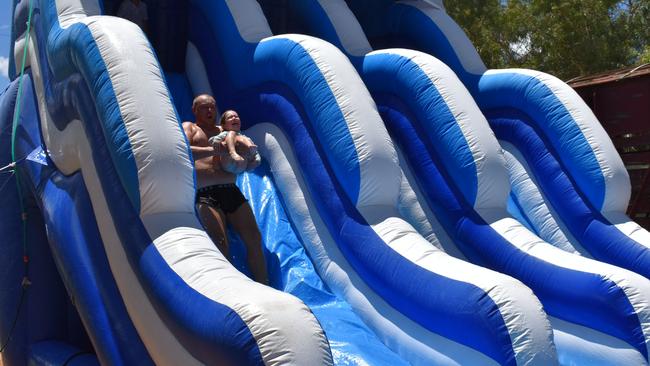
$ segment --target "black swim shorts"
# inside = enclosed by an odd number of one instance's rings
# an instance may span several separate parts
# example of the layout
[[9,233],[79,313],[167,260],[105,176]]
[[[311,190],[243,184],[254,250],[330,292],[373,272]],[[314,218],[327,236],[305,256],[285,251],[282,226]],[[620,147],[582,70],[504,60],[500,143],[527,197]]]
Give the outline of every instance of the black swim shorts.
[[235,212],[241,205],[247,201],[237,186],[233,183],[227,184],[219,184],[201,188],[197,190],[196,203],[206,204],[211,207],[219,209],[228,214]]

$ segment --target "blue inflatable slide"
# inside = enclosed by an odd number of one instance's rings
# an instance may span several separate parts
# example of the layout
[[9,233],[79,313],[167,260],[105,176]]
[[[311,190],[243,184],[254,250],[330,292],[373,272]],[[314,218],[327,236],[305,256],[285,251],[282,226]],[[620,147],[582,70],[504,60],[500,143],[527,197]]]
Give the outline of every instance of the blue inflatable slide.
[[[624,215],[630,195],[629,177],[612,143],[588,107],[571,88],[553,76],[527,69],[488,70],[459,26],[446,14],[442,0],[148,0],[148,28],[115,16],[119,0],[13,0],[11,83],[0,96],[0,349],[4,365],[648,365],[650,360],[650,234]],[[231,259],[221,254],[204,229],[195,210],[196,179],[193,158],[180,123],[193,120],[191,105],[195,95],[213,94],[219,110],[238,110],[246,133],[257,144],[264,163],[236,181],[250,204],[262,234],[270,287],[251,281],[240,239],[231,234]]]

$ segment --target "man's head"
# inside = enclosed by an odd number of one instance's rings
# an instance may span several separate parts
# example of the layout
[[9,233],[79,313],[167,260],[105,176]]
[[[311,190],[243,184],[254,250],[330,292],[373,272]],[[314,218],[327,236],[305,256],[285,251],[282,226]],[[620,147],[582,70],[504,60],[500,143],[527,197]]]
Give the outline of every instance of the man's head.
[[196,124],[202,127],[212,127],[216,126],[216,104],[215,99],[211,96],[207,94],[203,94],[196,97],[193,101],[192,107],[192,111],[194,115],[196,120]]
[[222,115],[220,119],[220,124],[224,131],[234,131],[239,132],[241,128],[241,122],[237,112],[232,110],[226,110]]

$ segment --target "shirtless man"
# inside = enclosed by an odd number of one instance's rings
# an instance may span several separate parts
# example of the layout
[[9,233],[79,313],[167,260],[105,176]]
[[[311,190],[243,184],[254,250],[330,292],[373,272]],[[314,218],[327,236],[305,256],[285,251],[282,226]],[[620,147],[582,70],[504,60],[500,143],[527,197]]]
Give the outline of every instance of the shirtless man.
[[250,206],[235,184],[235,175],[221,169],[219,159],[213,147],[208,144],[209,138],[219,134],[222,130],[216,123],[217,114],[216,109],[216,102],[212,96],[204,94],[196,97],[193,102],[192,109],[196,122],[184,122],[182,126],[190,144],[195,166],[197,181],[197,209],[201,220],[211,238],[226,258],[230,260],[229,253],[229,245],[226,233],[226,224],[230,224],[232,228],[236,231],[246,246],[248,267],[256,281],[268,285],[266,266],[261,244],[261,236]]

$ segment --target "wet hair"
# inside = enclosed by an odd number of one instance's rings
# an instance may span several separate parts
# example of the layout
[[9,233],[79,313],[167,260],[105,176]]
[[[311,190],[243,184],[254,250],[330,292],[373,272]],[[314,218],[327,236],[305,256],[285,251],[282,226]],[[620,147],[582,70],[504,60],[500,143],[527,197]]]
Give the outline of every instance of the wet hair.
[[223,112],[219,120],[219,125],[222,126],[223,126],[224,122],[225,122],[226,116],[228,112],[236,112],[233,110],[227,110]]

